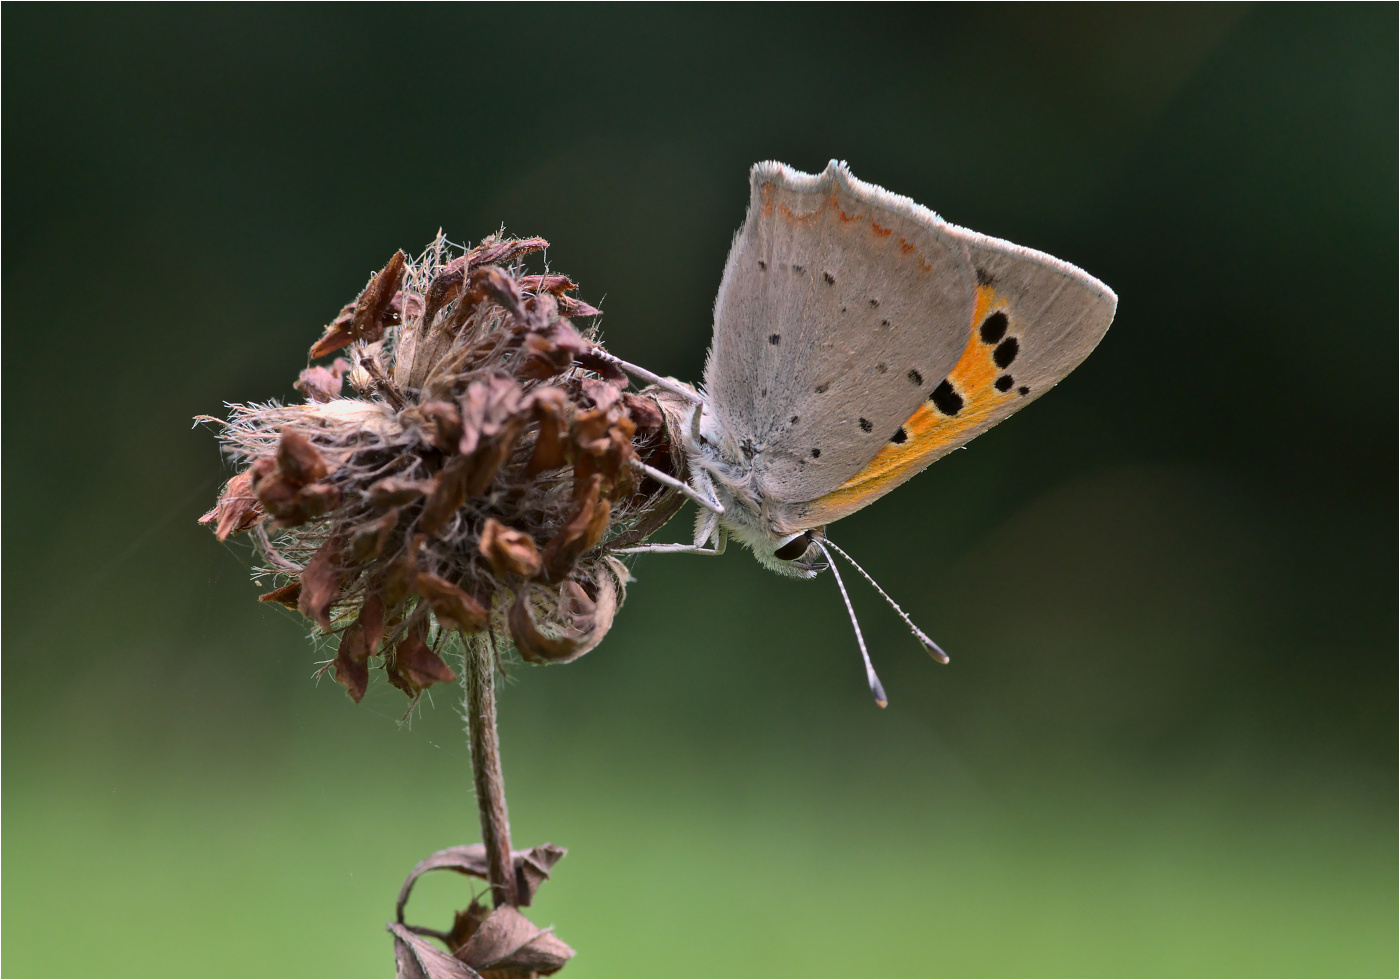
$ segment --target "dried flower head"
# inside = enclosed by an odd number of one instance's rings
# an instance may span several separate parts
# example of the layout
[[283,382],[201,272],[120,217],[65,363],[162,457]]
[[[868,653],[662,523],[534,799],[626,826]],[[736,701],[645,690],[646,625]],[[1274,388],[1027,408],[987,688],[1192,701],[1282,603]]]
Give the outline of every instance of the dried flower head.
[[649,392],[626,393],[627,377],[600,355],[593,328],[577,329],[570,318],[599,316],[599,311],[571,295],[578,287],[564,275],[524,275],[522,257],[547,247],[544,240],[491,237],[465,253],[440,237],[416,260],[399,251],[338,314],[310,350],[310,361],[337,355],[328,366],[307,366],[296,383],[303,404],[234,404],[218,435],[226,453],[241,467],[202,522],[212,524],[219,539],[251,531],[264,563],[257,573],[279,575],[286,583],[259,597],[298,610],[339,642],[333,673],[357,702],[365,694],[370,666],[382,666],[390,683],[415,698],[426,686],[455,677],[440,655],[449,634],[488,631],[510,641],[527,662],[556,663],[576,659],[600,643],[622,601],[627,572],[610,550],[639,542],[671,517],[683,502],[679,494],[636,471],[638,460],[667,473],[681,474],[684,460],[668,438],[660,407]]

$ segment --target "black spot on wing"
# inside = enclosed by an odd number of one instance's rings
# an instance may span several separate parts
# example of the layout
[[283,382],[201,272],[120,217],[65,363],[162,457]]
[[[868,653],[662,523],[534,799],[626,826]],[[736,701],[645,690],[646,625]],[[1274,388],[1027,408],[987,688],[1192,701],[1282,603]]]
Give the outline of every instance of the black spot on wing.
[[1021,396],[1025,396],[1029,394],[1030,388],[1026,386],[1021,386],[1018,390],[1018,394]]
[[864,432],[868,433],[872,431],[873,425],[870,421],[862,417],[858,420],[859,428]]
[[815,459],[819,458],[821,454],[821,450],[818,448],[813,448],[810,452],[811,458]]
[[923,378],[920,372],[915,369],[910,369],[907,373],[907,378],[914,384],[921,387],[923,384]]
[[823,383],[814,388],[815,393],[822,394],[826,392],[829,388],[829,384]]
[[779,344],[780,338],[780,334],[774,333],[769,336],[768,340],[770,344],[775,346]]
[[881,362],[876,365],[876,371],[880,374],[884,374],[888,372],[888,366],[885,362]]
[[907,441],[908,435],[906,430],[902,425],[891,438],[889,442],[896,444],[902,444]]
[[887,318],[881,321],[881,327],[886,328],[890,327],[890,322]]
[[879,303],[878,299],[872,298],[869,299],[869,303],[872,308],[878,308],[880,304]]
[[795,415],[790,418],[790,424],[796,424],[799,420],[799,416]]
[[823,272],[823,280],[829,285],[834,285],[835,281],[834,277],[828,272]]
[[983,322],[980,328],[980,335],[983,343],[990,345],[998,343],[1005,335],[1008,325],[1008,321],[1004,312],[996,311],[988,316]]
[[768,265],[762,260],[757,260],[758,268],[762,271],[766,271]]
[[1010,374],[1005,374],[998,377],[994,383],[994,387],[998,390],[1004,392],[1009,391],[1015,383]]
[[958,394],[949,381],[945,379],[934,390],[930,397],[938,411],[947,416],[955,416],[962,410],[964,403],[963,398]]
[[799,274],[803,274],[805,271],[804,267],[800,265],[793,264],[792,267],[793,272]]
[[978,267],[976,271],[976,277],[978,285],[985,286],[993,284],[995,278],[987,271]]
[[1019,350],[1019,344],[1015,337],[1011,337],[998,344],[993,353],[993,360],[997,367],[1006,369],[1015,359]]

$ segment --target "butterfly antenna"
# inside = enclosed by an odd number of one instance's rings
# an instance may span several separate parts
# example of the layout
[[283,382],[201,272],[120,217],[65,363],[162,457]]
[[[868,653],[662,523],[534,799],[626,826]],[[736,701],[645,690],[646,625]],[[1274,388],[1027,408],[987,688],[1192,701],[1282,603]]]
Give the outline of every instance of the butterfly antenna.
[[915,625],[911,619],[902,609],[852,557],[828,538],[824,543],[832,548],[856,569],[877,591],[903,620],[917,638],[937,661],[944,664],[949,663],[949,657],[937,644]]
[[842,579],[832,556],[826,549],[822,541],[814,538],[815,542],[824,552],[839,588],[853,627],[865,668],[871,692],[878,706],[882,708],[887,706],[887,697],[870,659],[857,618]]

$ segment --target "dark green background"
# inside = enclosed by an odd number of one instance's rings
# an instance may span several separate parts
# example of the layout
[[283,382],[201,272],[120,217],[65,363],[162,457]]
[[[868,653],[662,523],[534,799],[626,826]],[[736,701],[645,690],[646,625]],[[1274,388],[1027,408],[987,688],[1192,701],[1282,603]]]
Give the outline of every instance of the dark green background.
[[[243,545],[222,546],[194,522],[225,475],[212,436],[189,421],[226,401],[285,397],[318,330],[397,247],[417,251],[438,230],[473,241],[499,227],[550,239],[549,264],[580,281],[618,355],[689,380],[700,375],[723,256],[746,207],[748,165],[772,157],[815,172],[830,158],[965,225],[1075,261],[1118,290],[1119,317],[1098,351],[1052,395],[833,532],[954,656],[948,668],[931,663],[862,582],[853,592],[892,704],[872,707],[834,583],[779,580],[742,555],[640,559],[628,603],[604,646],[570,667],[516,670],[502,705],[506,772],[517,844],[555,841],[572,849],[533,912],[580,952],[566,975],[1395,974],[1396,968],[1397,12],[1384,5],[1314,7],[5,7],[4,34],[4,949],[7,974],[389,974],[388,920],[402,875],[430,850],[477,839],[468,763],[450,689],[403,726],[404,699],[380,680],[359,707],[313,673],[304,623],[255,603]],[[467,882],[424,882],[412,916],[442,923]]]

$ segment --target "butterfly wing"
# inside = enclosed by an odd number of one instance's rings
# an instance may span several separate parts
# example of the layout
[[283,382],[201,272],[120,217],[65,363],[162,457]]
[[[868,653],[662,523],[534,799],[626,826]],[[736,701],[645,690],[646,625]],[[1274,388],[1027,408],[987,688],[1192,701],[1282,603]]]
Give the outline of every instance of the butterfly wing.
[[1087,357],[1107,331],[1116,310],[1116,296],[1108,287],[1079,269],[1047,255],[953,226],[946,226],[948,233],[960,238],[977,273],[971,316],[963,324],[963,348],[956,363],[924,402],[912,412],[893,440],[880,448],[866,465],[836,488],[790,510],[788,519],[807,526],[822,526],[871,503],[942,456],[959,447],[1048,391]]
[[716,302],[714,339],[704,374],[707,395],[728,444],[726,455],[750,471],[762,499],[778,504],[810,501],[841,486],[870,461],[955,364],[965,345],[966,324],[973,311],[977,274],[962,243],[936,216],[915,204],[855,179],[835,161],[819,176],[803,174],[778,163],[761,163],[752,168],[750,211],[734,242]]
[[805,175],[776,162],[752,168],[750,211],[731,249],[715,310],[715,336],[706,369],[706,389],[733,458],[751,469],[752,484],[776,530],[790,532],[823,525],[866,505],[1049,389],[1087,356],[1111,323],[1117,299],[1108,288],[1080,270],[1044,254],[953,226],[917,203],[856,179],[834,160],[820,176]]

